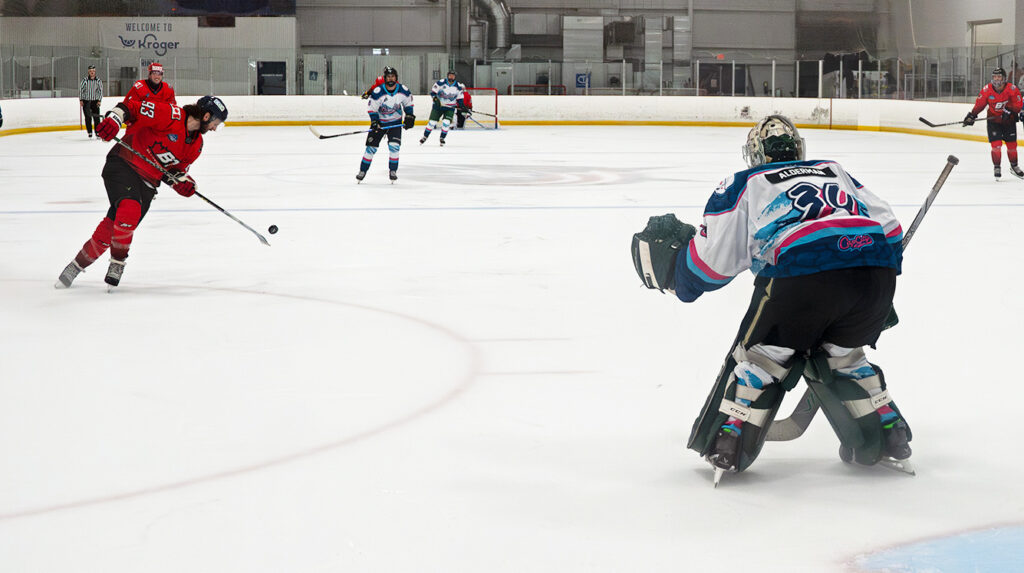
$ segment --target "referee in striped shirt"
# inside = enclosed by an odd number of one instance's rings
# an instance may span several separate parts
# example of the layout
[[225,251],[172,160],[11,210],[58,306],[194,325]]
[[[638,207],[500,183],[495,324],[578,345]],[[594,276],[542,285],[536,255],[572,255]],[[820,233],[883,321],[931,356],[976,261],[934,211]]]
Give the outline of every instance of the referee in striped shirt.
[[82,82],[80,86],[80,103],[85,119],[85,124],[89,138],[93,138],[93,128],[94,124],[98,126],[100,119],[100,104],[103,94],[103,88],[102,81],[97,78],[95,65],[88,66],[88,75]]

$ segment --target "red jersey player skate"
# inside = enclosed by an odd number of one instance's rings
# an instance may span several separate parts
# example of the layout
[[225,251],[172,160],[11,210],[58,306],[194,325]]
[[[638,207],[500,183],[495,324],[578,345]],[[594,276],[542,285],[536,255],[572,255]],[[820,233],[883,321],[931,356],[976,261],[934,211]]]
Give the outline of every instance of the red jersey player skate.
[[992,82],[981,90],[973,108],[963,120],[963,126],[973,125],[980,112],[987,107],[987,127],[988,137],[991,147],[991,156],[994,167],[994,177],[998,180],[1001,176],[1001,143],[1006,142],[1008,159],[1011,171],[1016,177],[1024,179],[1024,173],[1018,165],[1016,122],[1024,107],[1020,90],[1015,85],[1006,82],[1006,71],[998,66],[992,73]]
[[121,145],[114,146],[108,154],[102,174],[110,205],[106,215],[76,256],[61,273],[54,287],[67,289],[79,274],[110,248],[110,263],[104,281],[112,287],[119,284],[134,232],[147,212],[162,180],[182,196],[189,197],[196,193],[195,181],[187,175],[188,168],[202,152],[204,133],[216,130],[228,116],[226,106],[216,96],[204,96],[194,104],[181,107],[170,103],[134,100],[117,104],[106,116],[96,129],[96,135],[105,141],[111,141],[119,132],[121,123],[127,121],[133,124],[121,141],[145,157],[162,166],[172,176],[165,176],[156,168]]

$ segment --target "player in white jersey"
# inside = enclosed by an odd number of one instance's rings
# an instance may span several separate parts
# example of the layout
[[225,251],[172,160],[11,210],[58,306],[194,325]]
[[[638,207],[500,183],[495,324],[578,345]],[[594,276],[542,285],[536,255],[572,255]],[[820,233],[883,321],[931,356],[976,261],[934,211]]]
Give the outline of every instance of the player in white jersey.
[[413,112],[413,97],[406,86],[398,83],[398,75],[396,70],[389,66],[384,69],[384,84],[374,88],[369,97],[368,112],[370,119],[370,129],[366,141],[366,147],[356,179],[362,181],[368,170],[381,141],[386,134],[388,138],[389,158],[389,177],[392,182],[397,180],[397,173],[401,143],[402,129],[411,129],[416,121]]
[[446,79],[437,81],[431,89],[433,105],[427,126],[419,143],[424,144],[436,126],[439,119],[443,118],[441,122],[442,130],[439,143],[442,147],[445,143],[445,139],[450,128],[456,109],[465,109],[464,100],[465,85],[456,80],[456,72],[453,70],[448,72]]
[[702,294],[722,287],[747,268],[755,275],[755,292],[724,366],[690,437],[689,447],[701,453],[716,468],[716,484],[723,471],[743,471],[756,459],[784,393],[804,375],[840,437],[842,459],[868,465],[879,464],[910,472],[910,430],[889,396],[880,370],[866,360],[862,347],[875,344],[888,319],[902,260],[902,229],[888,204],[869,191],[834,161],[804,161],[804,142],[789,119],[774,114],[760,121],[751,131],[743,152],[750,168],[724,179],[708,200],[699,231],[669,215],[651,218],[647,228],[633,237],[634,266],[647,287],[672,291],[683,302],[693,302]]

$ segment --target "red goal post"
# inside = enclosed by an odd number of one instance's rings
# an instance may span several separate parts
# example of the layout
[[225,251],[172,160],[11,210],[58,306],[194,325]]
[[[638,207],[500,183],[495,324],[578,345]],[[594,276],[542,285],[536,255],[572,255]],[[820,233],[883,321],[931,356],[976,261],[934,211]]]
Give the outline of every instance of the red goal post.
[[472,101],[474,114],[466,120],[465,127],[478,129],[482,126],[489,129],[496,129],[499,127],[498,116],[498,90],[495,88],[466,88],[466,92],[470,94]]

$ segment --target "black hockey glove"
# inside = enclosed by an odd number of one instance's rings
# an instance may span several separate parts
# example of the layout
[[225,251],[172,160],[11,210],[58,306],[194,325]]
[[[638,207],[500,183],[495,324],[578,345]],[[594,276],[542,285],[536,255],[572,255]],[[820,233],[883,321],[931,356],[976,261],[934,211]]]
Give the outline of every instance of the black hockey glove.
[[1017,120],[1017,113],[1012,111],[1008,109],[1003,109],[1002,114],[1003,120],[1008,121],[1011,123],[1015,123]]
[[635,270],[647,288],[653,289],[674,291],[674,274],[678,252],[685,248],[696,234],[696,230],[693,226],[679,221],[672,213],[664,215],[650,217],[647,225],[644,230],[633,235],[631,250]]
[[439,98],[436,96],[432,96],[433,107],[439,109],[441,108],[441,104]]
[[381,127],[379,119],[371,119],[370,125],[370,129],[371,131],[376,132],[381,131]]
[[978,117],[972,113],[968,113],[965,117],[962,123],[963,127],[974,125],[975,121]]
[[365,92],[360,96],[362,100],[363,99],[368,99],[370,95],[370,92],[368,91],[366,92]]
[[415,124],[415,115],[411,114],[406,114],[403,120],[403,128],[406,130],[412,129]]

